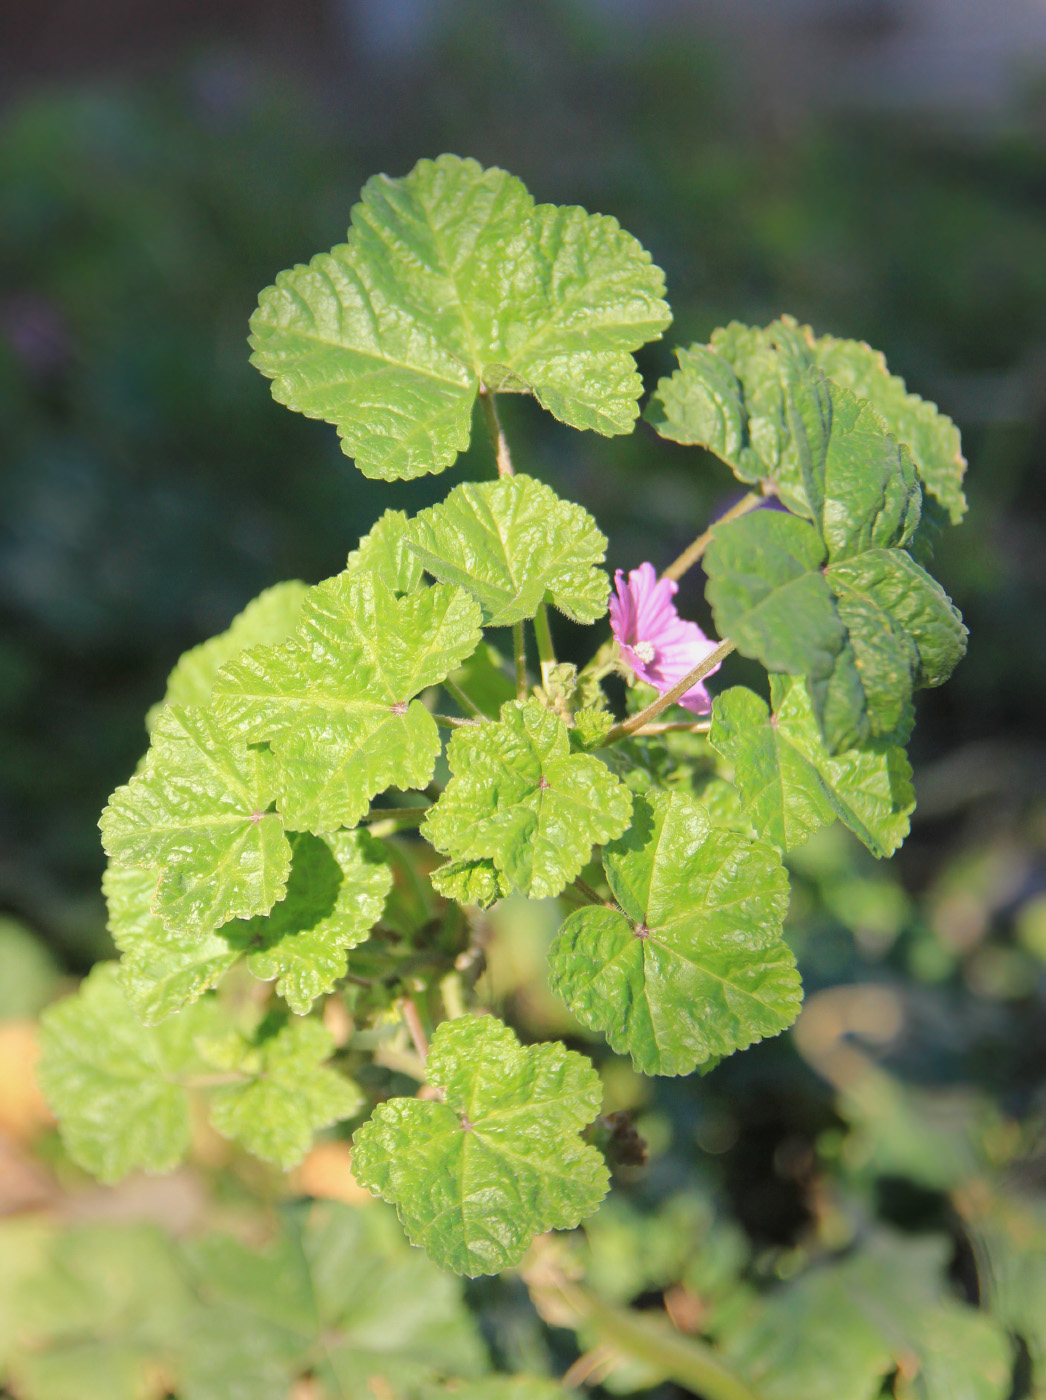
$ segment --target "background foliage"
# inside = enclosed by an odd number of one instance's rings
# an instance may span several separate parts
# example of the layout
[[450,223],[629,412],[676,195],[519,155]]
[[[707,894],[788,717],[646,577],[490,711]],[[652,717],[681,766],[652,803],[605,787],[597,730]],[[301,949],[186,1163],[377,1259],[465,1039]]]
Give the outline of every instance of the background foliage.
[[[662,1382],[656,1364],[613,1365],[602,1308],[667,1301],[676,1326],[764,1356],[764,1376],[787,1375],[800,1395],[914,1394],[965,1345],[988,1395],[1005,1395],[1007,1358],[956,1307],[977,1303],[1018,1341],[1014,1393],[1046,1388],[1042,1111],[1046,934],[1042,612],[1046,155],[1034,101],[1014,125],[992,133],[838,111],[775,122],[716,47],[665,29],[623,32],[571,6],[481,7],[450,6],[407,66],[376,62],[351,98],[324,73],[303,79],[238,48],[187,52],[147,76],[74,81],[8,102],[0,135],[0,414],[8,428],[0,492],[0,896],[13,921],[0,926],[0,1211],[46,1208],[9,1223],[0,1292],[38,1310],[0,1325],[0,1370],[17,1394],[82,1397],[85,1365],[106,1397],[179,1378],[180,1394],[284,1394],[293,1377],[352,1393],[358,1381],[321,1339],[346,1336],[394,1391],[497,1368],[558,1375],[582,1353],[591,1377],[620,1392]],[[880,346],[913,389],[939,401],[963,428],[970,515],[942,540],[934,568],[971,627],[970,653],[947,688],[923,695],[912,749],[919,802],[911,838],[890,867],[879,866],[838,826],[793,852],[790,937],[810,1000],[798,1031],[727,1061],[707,1078],[642,1085],[624,1064],[602,1057],[610,1109],[628,1110],[650,1157],[640,1169],[626,1129],[612,1122],[618,1201],[536,1272],[467,1288],[398,1276],[420,1266],[377,1210],[322,1204],[343,1221],[317,1259],[304,1216],[275,1221],[281,1197],[334,1193],[330,1143],[289,1186],[198,1130],[192,1165],[166,1185],[95,1191],[63,1159],[26,1077],[36,1011],[105,951],[96,814],[146,746],[142,720],[180,651],[223,627],[248,598],[278,579],[328,576],[388,501],[341,456],[331,430],[280,409],[246,359],[245,320],[276,270],[340,239],[361,180],[447,148],[518,172],[536,196],[614,213],[666,269],[676,321],[668,343],[687,343],[734,317],[760,324],[781,313]],[[503,406],[519,464],[540,456],[543,478],[590,508],[610,536],[610,567],[669,561],[733,495],[724,469],[644,429],[617,441],[569,432],[524,400]],[[509,902],[493,913],[486,957],[491,1002],[538,1035],[555,1032],[597,1051],[548,995],[540,968],[558,916]],[[869,1245],[862,1267],[911,1281],[892,1318],[869,1320],[861,1301],[875,1286],[842,1265],[804,1270],[856,1238]],[[363,1231],[377,1283],[345,1298],[335,1256]],[[390,1342],[373,1298],[432,1297]],[[410,512],[445,496],[448,482],[428,478],[396,487]],[[207,1343],[185,1371],[177,1340],[204,1303]],[[648,387],[673,368],[665,343],[639,355]],[[704,621],[700,578],[685,580],[680,609]],[[264,1291],[284,1279],[278,1334]],[[245,1294],[264,1243],[272,1275]],[[309,1291],[310,1268],[332,1281]]]

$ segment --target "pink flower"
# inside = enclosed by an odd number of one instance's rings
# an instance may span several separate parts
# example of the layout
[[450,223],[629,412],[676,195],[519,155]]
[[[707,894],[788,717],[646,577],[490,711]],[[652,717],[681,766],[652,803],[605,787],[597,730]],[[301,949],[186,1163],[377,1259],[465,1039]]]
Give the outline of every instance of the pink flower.
[[[619,644],[622,657],[640,679],[665,693],[717,647],[718,643],[708,639],[697,624],[679,617],[673,600],[678,585],[670,579],[658,580],[652,564],[645,562],[629,573],[627,584],[621,570],[615,573],[616,596],[612,595],[609,604],[612,631]],[[701,681],[683,694],[678,703],[699,715],[711,710],[711,698]]]

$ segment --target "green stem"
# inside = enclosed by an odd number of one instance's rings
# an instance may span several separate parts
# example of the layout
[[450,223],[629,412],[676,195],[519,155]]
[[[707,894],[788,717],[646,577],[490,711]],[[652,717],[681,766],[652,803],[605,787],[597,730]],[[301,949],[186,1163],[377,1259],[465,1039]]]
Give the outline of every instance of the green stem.
[[550,670],[556,663],[556,657],[552,641],[547,608],[543,600],[539,605],[534,621],[534,627],[540,665],[543,686],[548,687]]
[[418,825],[430,810],[432,806],[404,808],[373,808],[360,819],[360,825],[366,824],[372,835],[379,837],[391,835],[404,828]]
[[432,717],[437,725],[446,728],[454,728],[474,726],[480,722],[477,718],[464,718],[440,714],[441,713],[433,713]]
[[513,625],[517,698],[523,701],[526,697],[527,685],[526,662],[526,649],[524,625],[521,620]]
[[675,702],[695,684],[719,665],[721,661],[735,649],[735,644],[729,640],[719,643],[716,649],[672,687],[644,709],[613,727],[602,742],[604,747],[632,734],[653,720],[668,707]]
[[648,1315],[631,1309],[610,1306],[586,1290],[570,1287],[570,1296],[605,1342],[614,1350],[649,1365],[662,1376],[675,1382],[703,1400],[760,1400],[759,1394],[734,1373],[711,1346],[702,1340],[673,1331],[666,1320],[661,1326]]
[[765,498],[762,493],[750,492],[715,521],[713,525],[696,538],[692,544],[671,564],[664,571],[661,577],[673,580],[677,580],[699,560],[712,540],[714,531],[717,526],[742,516],[762,504]]
[[495,396],[485,385],[481,385],[479,392],[480,402],[483,410],[488,432],[495,453],[498,475],[504,477],[511,477],[514,473],[508,444],[501,426],[496,406]]
[[478,719],[485,720],[490,719],[456,683],[447,677],[441,683],[463,711],[470,713]]

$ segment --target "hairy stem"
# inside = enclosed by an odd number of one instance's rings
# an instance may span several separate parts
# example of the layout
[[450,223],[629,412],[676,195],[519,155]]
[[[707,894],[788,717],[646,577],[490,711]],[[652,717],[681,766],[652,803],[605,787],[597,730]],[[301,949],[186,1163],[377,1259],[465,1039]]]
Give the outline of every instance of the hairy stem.
[[711,727],[711,721],[698,721],[694,722],[682,721],[673,721],[664,723],[646,724],[637,730],[633,731],[633,735],[646,736],[674,732],[708,733]]
[[446,728],[454,728],[474,726],[481,722],[479,719],[472,717],[464,718],[445,715],[438,713],[433,713],[432,717],[437,725]]
[[534,627],[541,670],[542,684],[547,688],[549,681],[549,672],[556,663],[556,658],[552,641],[547,608],[543,601],[539,606],[534,619]]
[[735,649],[735,644],[729,640],[720,643],[712,653],[699,663],[678,682],[641,711],[616,725],[609,731],[603,742],[604,747],[635,733],[649,723],[683,695],[697,682],[712,671],[721,661]]
[[606,901],[585,881],[579,875],[573,882],[573,887],[590,903],[601,906],[605,905]]
[[423,1065],[427,1061],[428,1047],[428,1040],[416,1005],[411,997],[407,996],[401,999],[399,1004],[402,1015],[418,1057]]
[[453,680],[447,677],[441,683],[450,695],[464,712],[469,713],[478,719],[485,720],[490,719]]
[[498,476],[507,477],[514,475],[509,447],[500,423],[494,395],[485,385],[480,385],[479,396],[491,442],[496,456]]
[[517,699],[522,700],[526,698],[527,685],[526,662],[526,647],[524,623],[519,620],[513,627]]
[[762,504],[765,498],[763,494],[756,492],[749,492],[736,504],[727,511],[699,536],[693,542],[680,556],[664,570],[662,577],[676,581],[693,566],[701,557],[712,539],[716,526],[737,518],[749,512]]

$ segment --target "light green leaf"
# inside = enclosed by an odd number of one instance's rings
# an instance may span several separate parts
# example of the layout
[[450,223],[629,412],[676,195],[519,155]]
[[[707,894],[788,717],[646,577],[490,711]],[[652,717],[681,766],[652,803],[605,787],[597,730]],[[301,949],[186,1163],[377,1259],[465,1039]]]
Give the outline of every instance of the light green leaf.
[[944,1300],[935,1307],[920,1313],[912,1341],[920,1365],[912,1378],[899,1377],[896,1392],[898,1400],[1006,1400],[1012,1393],[1012,1342],[997,1323],[984,1313],[953,1300]]
[[295,580],[277,584],[264,591],[235,617],[227,630],[184,653],[169,675],[164,701],[149,712],[147,725],[151,732],[163,705],[209,706],[214,678],[222,665],[249,647],[280,642],[294,630],[308,585]]
[[224,668],[215,682],[214,708],[228,728],[249,742],[269,742],[275,754],[278,807],[289,827],[318,833],[356,824],[367,810],[371,798],[391,786],[419,788],[430,782],[441,744],[435,722],[416,696],[460,665],[480,641],[480,608],[463,590],[449,585],[427,586],[398,599],[377,574],[349,570],[309,590],[296,636],[279,647],[255,649]]
[[891,434],[909,448],[925,489],[945,507],[953,524],[958,524],[965,513],[966,503],[962,488],[966,464],[961,448],[960,434],[955,424],[932,403],[907,390],[903,379],[889,373],[884,356],[865,343],[828,336],[814,337],[809,327],[802,327],[803,334],[812,339],[816,362],[830,380],[870,401],[884,420]]
[[211,1091],[211,1121],[218,1132],[242,1145],[255,1155],[288,1170],[310,1149],[315,1132],[357,1112],[364,1100],[357,1084],[323,1064],[335,1048],[331,1034],[319,1020],[293,1020],[279,1028],[266,1021],[251,1041],[237,1034],[207,1043],[204,1049],[211,1066],[243,1077],[243,1082],[216,1085]]
[[216,1030],[216,1009],[212,1002],[201,1002],[158,1027],[145,1028],[125,999],[116,964],[98,964],[76,994],[50,1007],[42,1017],[38,1081],[59,1122],[63,1142],[74,1162],[105,1182],[115,1181],[137,1168],[156,1173],[169,1170],[180,1161],[190,1144],[189,1099],[179,1080],[207,1068],[197,1048],[198,1040]]
[[490,860],[513,887],[532,898],[553,897],[578,875],[589,857],[592,845],[619,836],[627,826],[632,802],[628,791],[595,756],[571,754],[568,731],[562,720],[534,699],[508,702],[502,708],[499,722],[457,728],[446,753],[453,777],[421,826],[422,832],[441,853],[469,861]]
[[609,217],[589,214],[577,207],[536,206],[521,182],[503,171],[445,154],[434,161],[422,161],[403,179],[376,176],[365,185],[345,243],[283,274],[263,293],[251,323],[252,363],[273,382],[273,397],[293,409],[336,425],[345,450],[367,476],[394,479],[444,470],[468,444],[472,409],[481,384],[494,391],[530,392],[563,423],[608,434],[631,432],[642,386],[631,352],[660,335],[672,318],[663,297],[664,277],[638,242]]
[[351,572],[372,572],[377,574],[388,589],[399,594],[414,592],[421,582],[423,571],[421,563],[408,547],[409,518],[403,511],[387,510],[360,541],[358,549],[348,554],[347,569]]
[[482,605],[485,625],[508,626],[535,615],[547,593],[553,604],[577,622],[591,623],[606,612],[609,586],[606,574],[595,566],[605,558],[606,540],[586,510],[558,498],[550,487],[529,477],[518,475],[484,483],[465,483],[455,488],[444,502],[420,513],[410,525],[410,546],[427,571],[443,582],[455,583],[469,591]]
[[298,1015],[306,1014],[315,998],[332,990],[347,969],[346,951],[363,941],[381,915],[392,881],[392,870],[384,860],[382,844],[363,830],[339,831],[321,838],[304,832],[292,837],[293,858],[286,899],[267,916],[253,919],[242,926],[243,938],[259,950],[251,952],[247,963],[253,975],[264,980],[276,979],[276,991]]
[[167,929],[151,908],[159,873],[154,870],[109,865],[102,879],[109,912],[108,928],[121,955],[120,979],[125,997],[145,1025],[153,1025],[177,1013],[214,987],[241,956],[242,946],[232,937],[238,921],[226,924],[222,930],[198,935]]
[[42,937],[37,936],[18,920],[0,915],[0,965],[5,970],[0,986],[0,1021],[33,1017],[53,998],[62,974],[57,961]]
[[442,1102],[395,1098],[381,1105],[354,1137],[353,1169],[358,1180],[396,1207],[409,1237],[439,1264],[469,1276],[494,1273],[519,1261],[534,1235],[550,1229],[571,1229],[596,1209],[608,1187],[608,1175],[600,1154],[577,1136],[600,1111],[603,1090],[590,1062],[557,1042],[522,1047],[511,1030],[493,1017],[464,1016],[438,1026],[426,1064],[429,1082],[443,1090]]
[[703,807],[688,795],[661,793],[635,798],[631,830],[603,850],[603,865],[618,907],[590,907],[576,911],[567,918],[550,950],[550,984],[584,1024],[603,1032],[614,1050],[630,1054],[637,1069],[646,1074],[684,1075],[712,1056],[723,1056],[786,1029],[798,1013],[802,993],[794,957],[781,935],[788,902],[788,879],[773,848],[727,830],[713,828]]
[[450,861],[431,872],[430,879],[433,886],[444,898],[468,905],[476,905],[484,910],[511,893],[511,887],[491,860],[478,859]]
[[327,1396],[365,1396],[374,1392],[378,1378],[396,1395],[415,1396],[421,1387],[445,1376],[474,1377],[487,1365],[479,1330],[465,1305],[460,1281],[441,1271],[407,1243],[392,1211],[376,1204],[361,1210],[326,1201],[305,1211],[286,1212],[279,1237],[262,1253],[223,1236],[209,1235],[190,1247],[202,1307],[185,1339],[181,1396],[197,1400],[287,1400],[296,1380],[308,1374]]
[[838,817],[879,858],[890,856],[905,839],[915,801],[910,765],[902,748],[879,742],[831,756],[825,748],[804,682],[774,675],[771,679],[773,712],[760,697],[743,687],[735,687],[715,697],[710,742],[734,767],[745,813],[760,835],[783,851],[793,850],[815,831]]
[[285,892],[291,853],[280,816],[269,810],[275,796],[272,754],[251,749],[228,734],[211,713],[195,707],[166,707],[157,719],[145,764],[128,784],[116,790],[99,823],[106,852],[116,865],[160,868],[153,908],[167,927],[203,935],[229,920],[267,912]]
[[593,707],[583,707],[574,712],[574,726],[570,735],[572,743],[580,749],[599,749],[614,725],[614,716],[610,711]]

